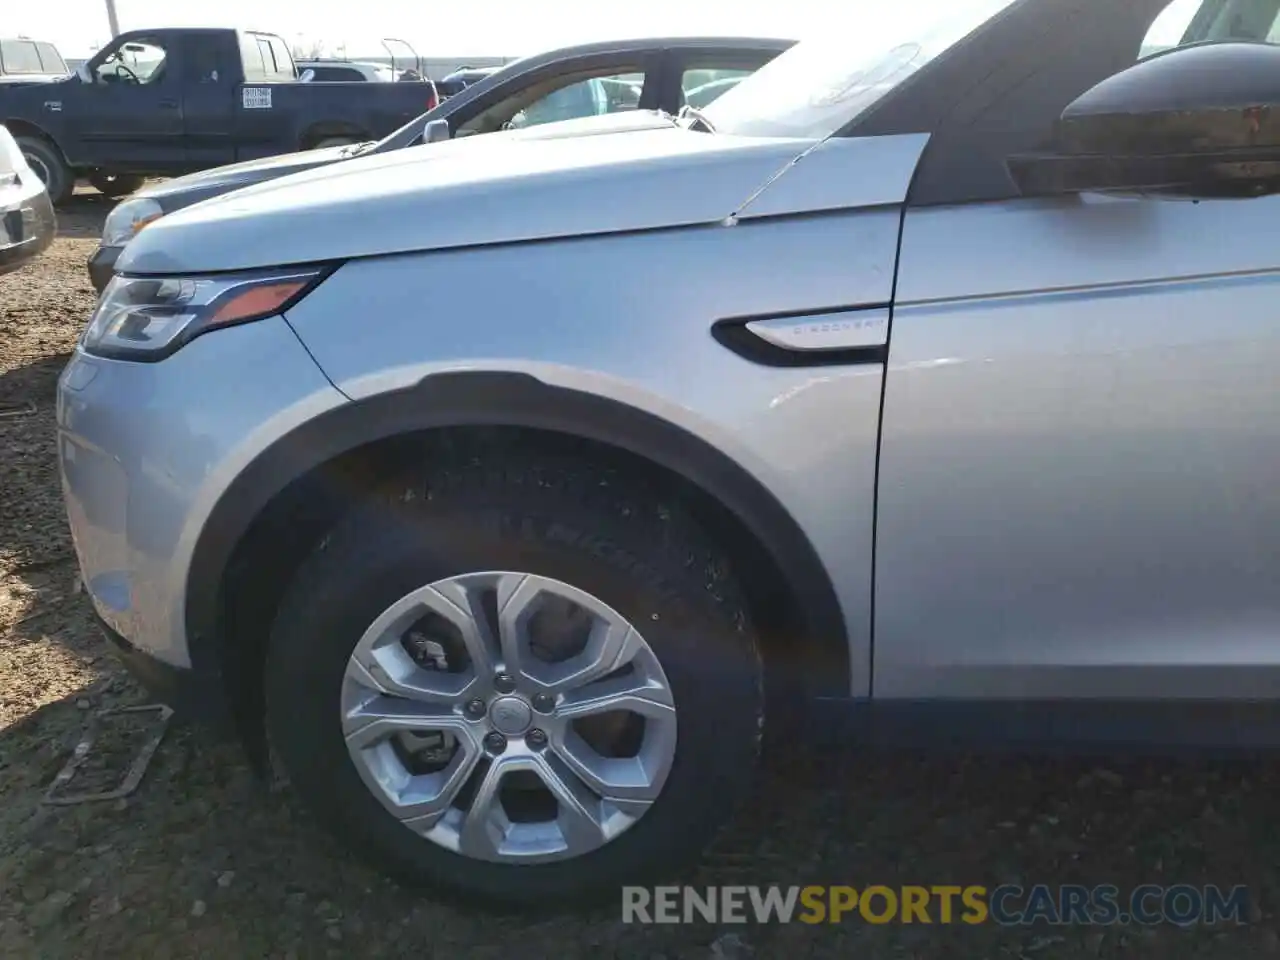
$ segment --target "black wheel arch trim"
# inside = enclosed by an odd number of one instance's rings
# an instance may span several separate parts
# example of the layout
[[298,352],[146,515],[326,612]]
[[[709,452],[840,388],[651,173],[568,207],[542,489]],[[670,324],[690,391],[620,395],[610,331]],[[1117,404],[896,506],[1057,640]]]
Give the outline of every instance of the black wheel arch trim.
[[[185,620],[192,669],[207,675],[221,674],[223,661],[219,645],[222,579],[237,546],[266,506],[295,480],[342,455],[367,444],[437,427],[500,426],[555,431],[618,447],[671,470],[719,501],[762,543],[784,575],[813,637],[824,644],[834,640],[842,651],[849,651],[845,621],[831,579],[807,536],[776,497],[730,457],[691,433],[643,410],[589,393],[550,385],[527,373],[460,371],[432,375],[413,387],[343,404],[291,431],[255,458],[223,492],[199,533],[187,577]],[[851,692],[849,670],[844,675],[815,678],[814,694],[845,697]]]

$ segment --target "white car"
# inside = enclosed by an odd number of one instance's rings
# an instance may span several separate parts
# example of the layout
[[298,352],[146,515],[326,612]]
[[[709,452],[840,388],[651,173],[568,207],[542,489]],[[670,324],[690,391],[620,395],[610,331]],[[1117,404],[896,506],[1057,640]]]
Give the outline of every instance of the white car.
[[27,164],[22,152],[6,127],[0,124],[0,274],[12,272],[43,252],[52,242],[56,229],[56,220],[50,198],[43,183]]
[[0,38],[0,84],[53,82],[71,74],[71,70],[55,46],[50,42],[34,40],[26,37]]
[[325,59],[297,60],[297,68],[301,77],[309,71],[313,74],[308,82],[396,82],[404,71],[398,71],[383,63]]

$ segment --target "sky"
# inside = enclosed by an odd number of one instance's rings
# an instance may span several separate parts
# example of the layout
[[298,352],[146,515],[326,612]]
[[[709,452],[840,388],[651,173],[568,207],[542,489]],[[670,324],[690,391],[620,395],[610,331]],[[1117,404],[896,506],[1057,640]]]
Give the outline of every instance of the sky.
[[[344,41],[348,55],[381,55],[380,37],[393,36],[409,39],[423,57],[519,56],[563,45],[632,36],[723,34],[800,38],[875,19],[885,0],[514,0],[473,0],[461,3],[426,0],[216,0],[208,5],[192,0],[115,0],[121,30],[167,26],[226,26],[276,32],[292,45],[307,47],[322,40],[331,54]],[[4,12],[3,31],[54,41],[68,58],[84,57],[110,38],[105,0],[30,0]],[[1158,26],[1163,34],[1184,25],[1201,0],[1174,0]],[[895,0],[894,7],[906,6],[923,19],[940,7],[955,5],[956,0]],[[12,7],[15,0],[0,0]]]

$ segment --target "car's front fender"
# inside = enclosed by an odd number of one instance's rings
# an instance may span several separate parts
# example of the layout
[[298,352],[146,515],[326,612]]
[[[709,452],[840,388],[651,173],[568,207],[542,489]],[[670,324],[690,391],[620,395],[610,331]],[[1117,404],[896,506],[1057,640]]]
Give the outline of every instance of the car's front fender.
[[[803,544],[817,562],[784,564],[798,579],[812,579],[834,593],[839,612],[821,626],[847,637],[851,672],[846,689],[863,696],[869,691],[871,571],[876,447],[884,362],[874,352],[859,366],[769,366],[747,360],[716,340],[711,329],[725,318],[838,310],[851,305],[887,302],[891,295],[899,215],[884,208],[806,219],[781,218],[751,223],[367,259],[346,263],[287,315],[289,321],[330,379],[359,406],[396,396],[396,410],[377,422],[400,429],[468,422],[545,427],[623,446],[684,474],[722,501],[737,494],[715,488],[714,477],[731,472],[745,479],[787,524],[791,533],[767,535]],[[479,372],[508,376],[525,387],[486,399],[479,421],[421,390],[440,377]],[[695,468],[694,448],[705,452],[710,466]],[[626,411],[617,418],[596,417],[596,409]],[[652,433],[636,423],[662,425]]]

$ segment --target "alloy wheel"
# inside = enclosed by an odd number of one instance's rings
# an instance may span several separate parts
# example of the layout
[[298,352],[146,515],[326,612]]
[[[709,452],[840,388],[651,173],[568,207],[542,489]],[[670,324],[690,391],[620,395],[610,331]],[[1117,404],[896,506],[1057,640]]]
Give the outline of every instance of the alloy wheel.
[[348,753],[365,785],[405,827],[447,849],[479,860],[510,863],[542,862],[575,858],[613,840],[643,817],[661,793],[674,758],[677,739],[676,705],[660,662],[637,629],[601,600],[562,581],[526,573],[501,571],[469,574],[438,581],[407,594],[378,616],[354,647],[342,680],[341,717]]

